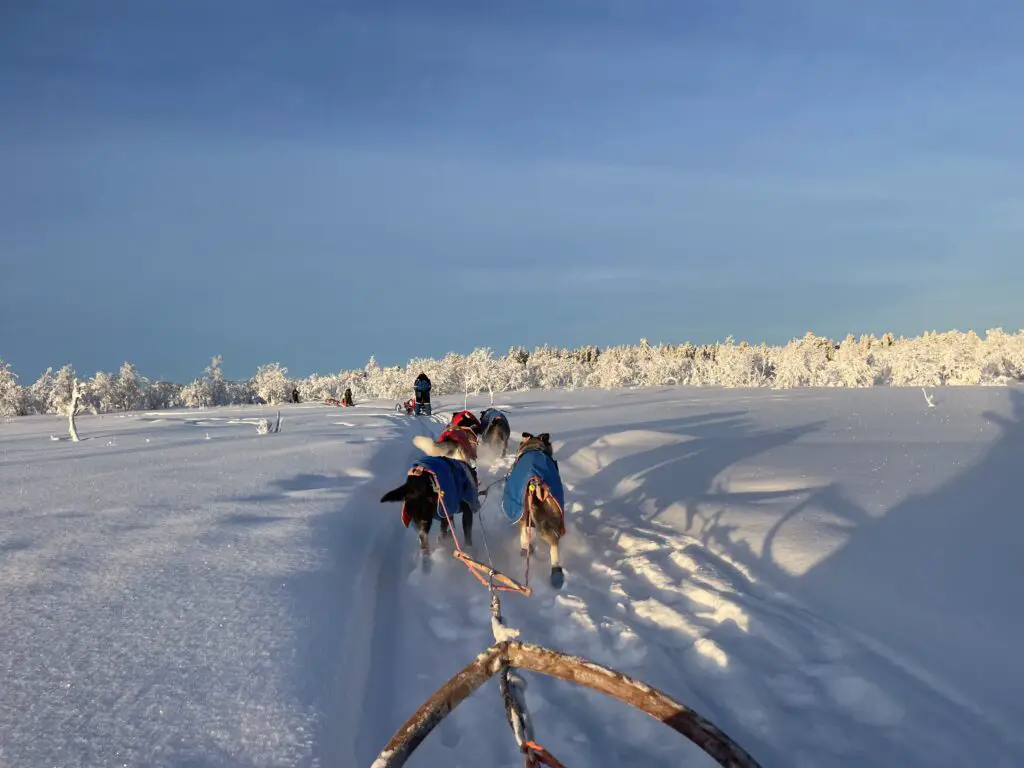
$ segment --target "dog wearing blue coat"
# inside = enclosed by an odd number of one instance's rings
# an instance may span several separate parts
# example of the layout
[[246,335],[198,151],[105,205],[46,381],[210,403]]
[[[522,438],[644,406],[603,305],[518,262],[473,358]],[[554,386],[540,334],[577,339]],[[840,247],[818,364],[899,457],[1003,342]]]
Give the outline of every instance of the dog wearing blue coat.
[[472,547],[473,516],[479,511],[480,504],[476,479],[470,467],[466,462],[444,456],[427,456],[418,460],[410,467],[404,484],[386,493],[381,499],[381,503],[402,501],[402,522],[407,527],[412,523],[418,534],[421,551],[425,558],[430,555],[429,532],[435,519],[441,523],[440,541],[455,533],[449,530],[449,521],[461,515],[464,547]]
[[526,556],[533,551],[532,537],[535,533],[549,545],[551,561],[551,584],[557,589],[564,584],[564,575],[559,556],[559,542],[566,532],[564,521],[564,490],[548,432],[536,436],[524,431],[516,456],[515,462],[505,482],[502,504],[502,511],[511,523],[519,525],[521,555]]

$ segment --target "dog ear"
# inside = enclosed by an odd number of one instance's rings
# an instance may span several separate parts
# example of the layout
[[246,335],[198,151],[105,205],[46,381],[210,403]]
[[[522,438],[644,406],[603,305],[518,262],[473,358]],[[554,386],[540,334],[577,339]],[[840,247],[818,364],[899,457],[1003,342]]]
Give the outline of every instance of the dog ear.
[[548,433],[543,433],[539,435],[538,434],[538,438],[543,442],[546,443],[550,443],[550,434]]
[[406,483],[388,492],[381,498],[380,502],[382,503],[404,501],[408,491],[408,481]]
[[533,436],[531,433],[527,432],[523,432],[522,435],[522,439],[525,440],[532,438]]

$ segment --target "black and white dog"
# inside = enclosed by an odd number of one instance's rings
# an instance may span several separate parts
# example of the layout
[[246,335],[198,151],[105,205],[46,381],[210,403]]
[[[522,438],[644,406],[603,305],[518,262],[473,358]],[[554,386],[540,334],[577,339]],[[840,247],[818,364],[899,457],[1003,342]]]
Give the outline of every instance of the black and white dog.
[[557,590],[565,583],[559,555],[559,541],[566,532],[564,521],[564,490],[548,432],[536,436],[524,431],[513,467],[506,480],[501,508],[509,521],[519,526],[521,553],[525,556],[533,551],[532,536],[534,532],[549,545],[551,561],[551,583]]
[[418,534],[421,552],[426,559],[430,554],[429,533],[435,519],[441,523],[439,542],[451,535],[447,519],[453,520],[461,514],[464,546],[471,547],[473,543],[472,538],[473,516],[480,510],[477,482],[469,465],[463,461],[447,457],[427,456],[415,462],[409,470],[404,484],[389,491],[381,499],[381,503],[402,502],[402,521],[407,528],[412,522]]

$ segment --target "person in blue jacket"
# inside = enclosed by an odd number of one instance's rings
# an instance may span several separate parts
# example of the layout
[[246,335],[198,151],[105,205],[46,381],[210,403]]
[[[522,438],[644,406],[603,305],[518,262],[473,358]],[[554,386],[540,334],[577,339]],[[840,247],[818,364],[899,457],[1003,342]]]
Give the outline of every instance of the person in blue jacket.
[[415,401],[414,413],[419,416],[422,411],[427,415],[431,414],[430,396],[431,382],[425,373],[421,372],[417,377],[414,383]]

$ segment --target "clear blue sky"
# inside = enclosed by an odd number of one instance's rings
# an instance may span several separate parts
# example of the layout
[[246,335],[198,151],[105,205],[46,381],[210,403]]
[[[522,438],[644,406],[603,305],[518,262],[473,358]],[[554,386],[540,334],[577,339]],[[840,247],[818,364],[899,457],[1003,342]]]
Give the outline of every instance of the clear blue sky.
[[130,359],[147,375],[189,380],[218,352],[230,377],[249,376],[261,362],[279,361],[300,375],[362,365],[371,353],[386,364],[489,345],[501,354],[512,344],[580,345],[737,338],[778,343],[809,330],[828,334],[1024,326],[1024,4],[1017,0],[846,0],[706,0],[368,0],[364,2],[32,0],[0,3],[0,353],[28,383],[47,366],[71,362],[85,375]]

